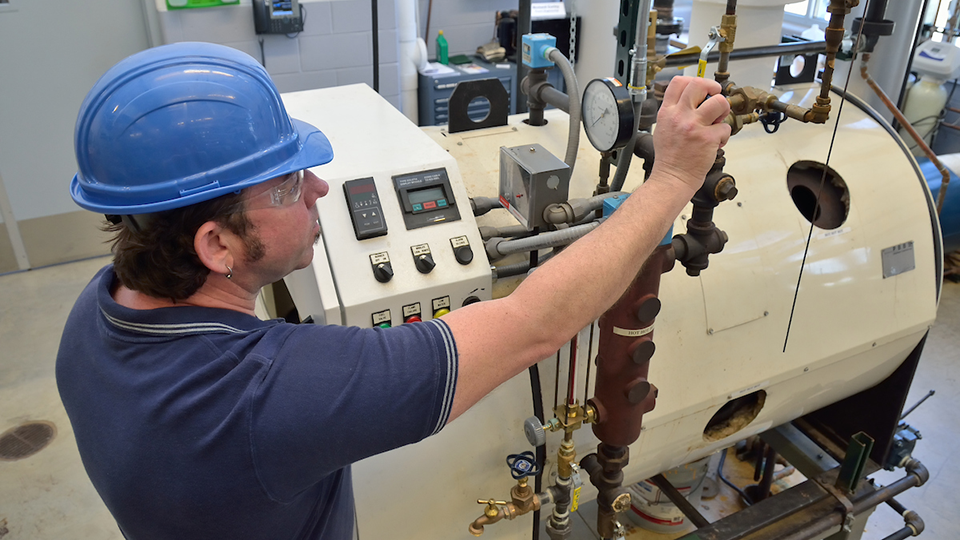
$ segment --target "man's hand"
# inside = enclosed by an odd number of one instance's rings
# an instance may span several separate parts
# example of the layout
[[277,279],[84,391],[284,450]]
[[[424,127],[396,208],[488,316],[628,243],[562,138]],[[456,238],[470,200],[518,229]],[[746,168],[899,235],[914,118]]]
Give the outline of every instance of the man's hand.
[[655,158],[654,171],[660,172],[652,176],[671,178],[681,181],[695,192],[701,186],[715,159],[717,150],[725,145],[731,134],[731,127],[723,122],[730,110],[729,104],[720,93],[721,87],[717,82],[701,78],[685,77],[675,77],[668,86],[658,114],[657,128],[654,134]]

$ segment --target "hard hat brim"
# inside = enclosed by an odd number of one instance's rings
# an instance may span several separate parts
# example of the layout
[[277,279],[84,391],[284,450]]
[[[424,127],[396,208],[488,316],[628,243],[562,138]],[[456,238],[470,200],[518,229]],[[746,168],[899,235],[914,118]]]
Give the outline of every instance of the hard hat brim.
[[228,186],[218,187],[200,192],[192,193],[174,199],[136,205],[110,205],[91,200],[83,190],[78,173],[72,179],[70,187],[71,196],[78,205],[85,209],[99,213],[117,215],[131,215],[160,212],[180,208],[212,199],[229,193],[233,193],[294,171],[316,167],[330,162],[334,156],[333,148],[326,136],[316,127],[306,122],[291,118],[293,124],[298,133],[301,149],[290,158],[279,165],[256,176]]

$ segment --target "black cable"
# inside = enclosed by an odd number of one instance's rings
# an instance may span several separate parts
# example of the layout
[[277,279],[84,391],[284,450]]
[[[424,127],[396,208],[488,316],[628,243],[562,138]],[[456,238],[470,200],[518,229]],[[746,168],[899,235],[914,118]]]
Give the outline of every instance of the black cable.
[[266,68],[265,64],[264,45],[264,40],[262,36],[259,36],[258,41],[259,41],[261,57],[261,65],[265,68]]
[[752,506],[749,498],[743,490],[724,477],[723,473],[723,469],[729,447],[722,452],[718,467],[718,478],[731,488],[737,492],[746,506]]
[[[530,379],[533,402],[534,413],[538,420],[542,425],[545,421],[541,386],[538,365],[533,363],[528,369]],[[537,465],[541,468],[541,472],[535,476],[535,493],[540,493],[542,489],[543,476],[542,472],[546,459],[546,445],[544,444],[536,447],[536,457]],[[533,514],[533,531],[532,536],[533,540],[539,540],[540,509],[536,509]]]
[[373,88],[375,92],[379,93],[379,53],[378,30],[378,0],[371,0],[372,22],[372,35],[373,57]]

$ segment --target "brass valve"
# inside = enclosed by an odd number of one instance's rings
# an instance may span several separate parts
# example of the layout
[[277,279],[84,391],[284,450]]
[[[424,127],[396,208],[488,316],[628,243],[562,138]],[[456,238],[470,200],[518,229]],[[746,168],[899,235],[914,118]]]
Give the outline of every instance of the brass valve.
[[489,518],[496,518],[500,511],[499,506],[503,506],[507,505],[507,501],[498,501],[494,499],[484,500],[478,499],[477,502],[479,504],[486,504],[487,506],[484,510],[484,514]]

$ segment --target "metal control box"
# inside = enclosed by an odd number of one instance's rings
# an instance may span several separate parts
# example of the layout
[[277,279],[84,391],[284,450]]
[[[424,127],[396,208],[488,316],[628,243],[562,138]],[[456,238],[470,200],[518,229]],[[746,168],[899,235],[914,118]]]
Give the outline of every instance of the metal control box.
[[523,225],[529,230],[547,225],[543,217],[544,209],[549,205],[567,201],[569,192],[570,170],[568,165],[538,144],[531,144],[514,147],[500,147],[500,177],[499,194],[501,204]]
[[290,115],[321,128],[331,142],[336,156],[332,162],[313,170],[331,186],[327,195],[317,201],[322,232],[322,248],[317,248],[312,266],[293,273],[285,280],[302,319],[310,316],[315,321],[363,327],[386,327],[436,318],[472,302],[491,299],[491,274],[485,252],[456,161],[382,97],[363,84],[284,94],[283,99]]

